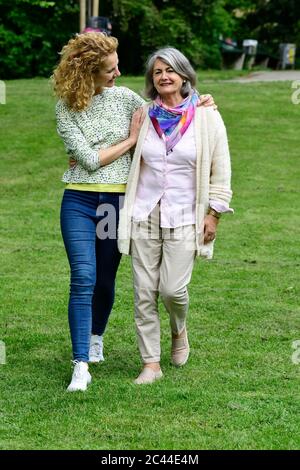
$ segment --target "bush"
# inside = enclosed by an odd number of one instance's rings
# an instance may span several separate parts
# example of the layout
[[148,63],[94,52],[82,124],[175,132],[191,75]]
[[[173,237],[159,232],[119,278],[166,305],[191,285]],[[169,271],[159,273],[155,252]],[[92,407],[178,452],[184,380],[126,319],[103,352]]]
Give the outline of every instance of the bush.
[[[219,47],[219,36],[235,37],[240,43],[246,37],[258,39],[260,44],[266,44],[271,51],[277,55],[279,42],[296,42],[299,56],[300,26],[300,3],[293,0],[274,0],[270,1],[242,0],[100,0],[100,15],[109,17],[113,24],[113,34],[118,37],[120,62],[123,71],[128,74],[138,74],[142,72],[146,58],[155,49],[168,45],[178,48],[187,56],[196,68],[221,68],[221,57]],[[58,52],[74,33],[78,32],[79,22],[79,0],[10,0],[0,0],[0,18],[5,18],[5,23],[0,25],[0,79],[41,76],[49,76],[58,60]]]
[[0,25],[0,75],[1,79],[41,76],[49,76],[52,72],[53,68],[57,61],[59,52],[64,44],[77,30],[79,8],[77,0],[70,0],[66,3],[62,0],[53,1],[25,0],[15,0],[12,5],[4,0],[0,0],[0,17],[5,18],[5,25]]

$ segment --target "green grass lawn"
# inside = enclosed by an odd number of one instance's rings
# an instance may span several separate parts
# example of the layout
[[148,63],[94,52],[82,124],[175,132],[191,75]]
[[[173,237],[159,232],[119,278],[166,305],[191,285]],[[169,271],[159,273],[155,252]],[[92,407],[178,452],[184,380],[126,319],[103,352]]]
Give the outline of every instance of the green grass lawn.
[[[1,265],[1,318],[0,339],[6,343],[7,364],[0,367],[0,449],[298,449],[300,445],[300,365],[292,362],[292,342],[300,339],[299,275],[300,259],[300,201],[299,128],[300,106],[291,104],[291,83],[266,83],[242,84],[215,82],[200,84],[199,90],[213,94],[227,126],[232,157],[235,216],[224,216],[220,223],[214,261],[208,262],[197,260],[190,289],[189,332],[192,353],[188,364],[179,370],[169,366],[170,336],[167,313],[161,307],[163,380],[149,386],[136,387],[132,382],[140,368],[133,318],[133,300],[129,258],[123,258],[118,275],[116,301],[105,338],[105,363],[91,366],[93,381],[86,393],[67,394],[65,390],[71,375],[71,352],[67,316],[69,269],[59,229],[59,215],[63,186],[59,179],[68,164],[62,143],[55,132],[54,101],[46,79],[7,81],[7,105],[0,105]],[[122,77],[120,82],[138,91],[142,89],[143,79]]]

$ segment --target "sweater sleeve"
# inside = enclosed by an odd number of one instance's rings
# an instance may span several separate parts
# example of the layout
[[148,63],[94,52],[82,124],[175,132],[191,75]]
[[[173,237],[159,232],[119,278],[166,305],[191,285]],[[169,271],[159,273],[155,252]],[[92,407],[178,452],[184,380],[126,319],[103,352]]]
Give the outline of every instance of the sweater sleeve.
[[62,101],[59,101],[56,106],[57,131],[64,143],[67,153],[72,156],[75,160],[79,162],[82,167],[89,172],[92,172],[100,168],[100,160],[98,151],[91,148],[82,132],[78,126],[73,120],[67,107]]
[[223,120],[218,112],[214,111],[217,115],[217,128],[215,136],[215,143],[212,156],[210,176],[209,196],[209,200],[221,204],[224,209],[229,208],[229,204],[232,197],[232,193],[230,185],[231,181],[231,169],[230,156],[226,129]]
[[129,106],[131,114],[135,113],[134,112],[145,104],[145,100],[139,95],[131,90],[127,88],[123,89],[127,91],[124,95],[125,101],[125,105]]

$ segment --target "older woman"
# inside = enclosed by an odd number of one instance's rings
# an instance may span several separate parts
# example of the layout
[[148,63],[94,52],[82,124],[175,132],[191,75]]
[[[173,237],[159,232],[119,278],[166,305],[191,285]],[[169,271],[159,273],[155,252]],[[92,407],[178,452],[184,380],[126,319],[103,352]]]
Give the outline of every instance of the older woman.
[[188,361],[189,347],[186,324],[189,301],[187,287],[191,278],[195,255],[211,257],[218,224],[222,212],[231,212],[229,205],[232,194],[230,187],[230,159],[225,127],[220,114],[211,108],[197,107],[198,95],[195,89],[196,75],[187,58],[179,51],[173,48],[163,48],[152,55],[148,61],[146,75],[146,92],[153,102],[146,106],[147,114],[140,133],[136,147],[126,190],[125,203],[120,215],[119,236],[119,250],[128,255],[131,249],[135,298],[135,319],[140,353],[144,368],[134,383],[139,384],[151,383],[163,376],[160,366],[160,325],[157,305],[159,293],[169,314],[172,340],[171,361],[174,366],[182,366]]
[[[60,62],[54,72],[53,78],[54,88],[59,99],[56,108],[58,134],[63,138],[68,155],[72,157],[74,164],[64,173],[63,180],[66,184],[61,209],[61,230],[71,270],[69,309],[69,323],[73,350],[74,368],[72,379],[67,391],[86,390],[91,378],[88,368],[88,362],[103,362],[103,336],[114,301],[115,279],[121,256],[117,247],[116,232],[119,216],[119,209],[124,195],[131,162],[130,149],[135,145],[140,127],[142,114],[138,109],[144,104],[144,100],[128,88],[115,86],[115,79],[120,76],[117,51],[118,40],[100,33],[88,33],[78,35],[70,40],[62,49]],[[213,101],[208,96],[202,100],[208,105],[212,105]]]

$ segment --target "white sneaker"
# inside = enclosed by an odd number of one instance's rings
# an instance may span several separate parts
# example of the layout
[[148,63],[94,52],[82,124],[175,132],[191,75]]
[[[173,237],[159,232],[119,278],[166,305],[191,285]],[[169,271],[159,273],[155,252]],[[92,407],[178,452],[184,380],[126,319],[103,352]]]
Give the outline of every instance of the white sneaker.
[[104,361],[103,352],[103,336],[95,335],[91,335],[90,343],[89,356],[89,362],[92,363],[97,363],[101,361]]
[[73,360],[74,368],[71,382],[67,389],[67,391],[71,392],[76,391],[86,391],[88,383],[89,384],[90,384],[92,379],[90,374],[88,370],[88,364],[85,362],[74,360],[74,362]]

